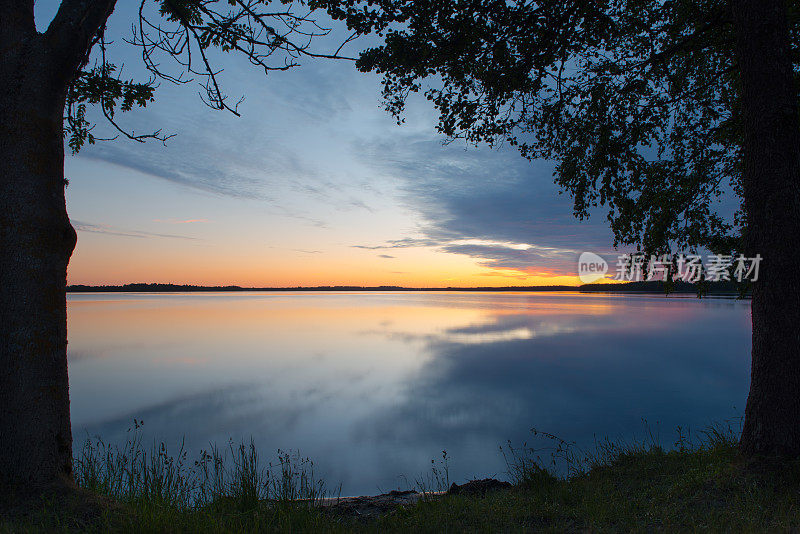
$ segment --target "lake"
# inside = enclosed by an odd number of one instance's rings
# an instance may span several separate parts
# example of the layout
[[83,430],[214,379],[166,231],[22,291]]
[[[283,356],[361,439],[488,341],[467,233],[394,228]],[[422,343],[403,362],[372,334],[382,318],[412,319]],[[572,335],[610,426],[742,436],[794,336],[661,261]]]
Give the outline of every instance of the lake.
[[447,451],[451,480],[459,482],[472,477],[505,476],[506,466],[498,446],[528,441],[533,427],[587,447],[597,438],[628,439],[645,435],[644,419],[666,447],[675,442],[677,426],[694,430],[743,414],[750,377],[750,301],[670,296],[484,292],[251,292],[160,294],[134,293],[68,294],[71,418],[76,447],[90,434],[122,443],[134,418],[144,421],[143,436],[175,447],[183,437],[193,455],[213,442],[224,447],[229,440],[254,439],[264,460],[274,458],[277,450],[297,451],[311,459],[329,487],[341,484],[341,495],[370,494],[407,487]]

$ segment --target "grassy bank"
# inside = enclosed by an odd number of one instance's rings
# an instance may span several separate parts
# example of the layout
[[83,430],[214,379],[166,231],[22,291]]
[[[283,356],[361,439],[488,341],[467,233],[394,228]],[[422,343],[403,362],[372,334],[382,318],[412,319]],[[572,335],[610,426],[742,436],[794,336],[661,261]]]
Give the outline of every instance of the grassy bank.
[[[800,463],[748,463],[738,456],[734,432],[712,428],[693,441],[679,434],[673,450],[666,451],[653,438],[630,444],[600,443],[588,455],[551,436],[541,435],[551,447],[504,447],[513,488],[486,493],[431,496],[412,506],[402,507],[369,521],[319,506],[323,497],[332,495],[313,475],[313,463],[284,454],[273,464],[262,465],[255,448],[246,445],[208,451],[192,462],[181,451],[172,456],[162,446],[146,450],[135,440],[119,450],[97,442],[87,444],[76,463],[77,481],[92,495],[108,495],[87,508],[85,495],[70,499],[44,498],[29,515],[2,520],[0,531],[244,532],[261,531],[499,531],[677,531],[700,530],[725,531],[783,531],[800,529]],[[440,466],[428,480],[444,484]]]

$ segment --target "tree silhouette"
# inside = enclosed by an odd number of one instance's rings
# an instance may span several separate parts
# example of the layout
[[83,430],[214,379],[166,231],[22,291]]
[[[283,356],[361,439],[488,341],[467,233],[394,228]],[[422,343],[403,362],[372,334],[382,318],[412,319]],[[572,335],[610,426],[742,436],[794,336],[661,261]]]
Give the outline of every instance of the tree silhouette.
[[139,142],[148,139],[166,140],[170,136],[158,130],[142,134],[126,130],[117,122],[118,114],[153,102],[156,83],[201,84],[203,101],[212,108],[238,114],[238,102],[230,100],[221,85],[216,61],[222,53],[238,54],[266,73],[294,68],[303,57],[339,58],[340,49],[325,54],[311,49],[312,41],[329,33],[312,18],[312,10],[302,2],[250,0],[140,0],[128,43],[141,51],[142,62],[151,76],[145,80],[126,79],[108,56],[105,26],[114,9],[116,0],[63,0],[45,32],[38,32],[34,22],[34,0],[0,0],[0,167],[0,393],[0,485],[42,485],[70,479],[72,467],[72,441],[70,425],[66,349],[66,268],[77,238],[67,216],[64,192],[64,138],[73,152],[96,140],[86,107],[95,105],[119,135]]
[[[573,196],[576,217],[587,218],[592,210],[605,208],[617,245],[635,245],[649,255],[706,248],[721,254],[742,253],[763,258],[759,279],[753,285],[752,316],[753,323],[752,380],[742,439],[744,452],[800,454],[800,286],[795,271],[800,265],[800,251],[795,244],[800,231],[800,130],[795,76],[800,70],[800,14],[798,3],[779,0],[625,0],[471,0],[442,2],[430,0],[317,1],[358,33],[378,32],[384,44],[363,52],[357,62],[358,69],[382,73],[386,108],[400,119],[408,95],[422,91],[439,112],[438,131],[470,143],[511,144],[525,157],[556,160],[555,182]],[[733,198],[738,209],[733,217],[726,217],[721,199]]]

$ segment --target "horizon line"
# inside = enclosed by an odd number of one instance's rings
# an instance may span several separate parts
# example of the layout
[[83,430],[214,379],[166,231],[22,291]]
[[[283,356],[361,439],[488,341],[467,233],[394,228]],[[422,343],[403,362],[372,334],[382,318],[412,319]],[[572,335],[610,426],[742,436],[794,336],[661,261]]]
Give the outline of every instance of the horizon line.
[[[551,285],[483,286],[457,286],[413,287],[390,285],[369,286],[351,285],[289,286],[271,287],[253,287],[234,285],[208,285],[161,283],[134,283],[97,285],[77,284],[67,285],[66,291],[72,293],[105,292],[239,292],[298,291],[469,291],[484,291],[488,292],[511,291],[549,291],[553,292],[564,291],[637,291],[651,293],[666,293],[663,280],[635,281],[620,282],[610,281],[576,285],[555,284]],[[714,292],[736,293],[737,289],[732,282],[719,281],[721,282],[708,282],[707,290],[717,290]],[[697,286],[687,282],[676,282],[669,292],[678,293],[697,292]]]

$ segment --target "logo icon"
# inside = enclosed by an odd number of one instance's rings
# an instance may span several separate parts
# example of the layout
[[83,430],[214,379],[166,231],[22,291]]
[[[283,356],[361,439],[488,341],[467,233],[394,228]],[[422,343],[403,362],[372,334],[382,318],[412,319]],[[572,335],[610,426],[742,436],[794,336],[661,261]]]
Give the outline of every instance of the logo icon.
[[591,283],[603,278],[608,271],[608,263],[600,256],[591,252],[582,252],[578,261],[578,276],[582,283]]

